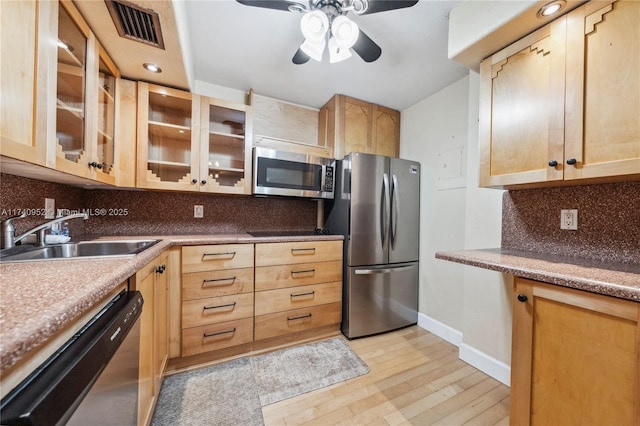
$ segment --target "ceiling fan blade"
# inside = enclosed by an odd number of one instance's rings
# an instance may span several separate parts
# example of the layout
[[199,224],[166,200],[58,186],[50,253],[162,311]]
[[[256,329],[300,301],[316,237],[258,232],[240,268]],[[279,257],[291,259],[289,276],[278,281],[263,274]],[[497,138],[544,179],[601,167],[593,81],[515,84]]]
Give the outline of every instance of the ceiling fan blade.
[[360,15],[365,15],[375,13],[404,8],[407,8],[415,5],[419,0],[369,0],[368,3],[369,3],[367,9]]
[[299,48],[296,52],[292,59],[292,62],[297,65],[302,64],[303,64],[309,61],[310,57]]
[[259,7],[278,10],[289,11],[289,6],[299,6],[301,3],[291,1],[283,0],[235,0],[239,3],[248,6]]
[[366,62],[372,62],[378,59],[382,52],[381,48],[370,38],[360,29],[358,38],[356,42],[351,48]]

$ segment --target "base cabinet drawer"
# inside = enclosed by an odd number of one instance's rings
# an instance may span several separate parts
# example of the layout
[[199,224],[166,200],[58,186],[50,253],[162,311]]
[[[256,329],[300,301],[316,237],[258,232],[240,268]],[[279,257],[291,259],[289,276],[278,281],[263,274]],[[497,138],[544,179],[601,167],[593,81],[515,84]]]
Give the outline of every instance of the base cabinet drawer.
[[253,294],[248,293],[220,297],[194,300],[182,302],[182,328],[188,328],[209,324],[253,317],[254,313]]
[[184,246],[182,250],[182,272],[185,273],[215,270],[228,269],[249,268],[253,267],[254,249],[252,244],[231,244],[229,245]]
[[268,243],[256,244],[255,267],[261,266],[282,265],[301,263],[322,262],[337,260],[341,260],[343,252],[343,241],[308,241],[304,242]]
[[341,281],[342,277],[342,260],[337,261],[310,263],[292,264],[260,267],[256,268],[255,277],[255,290],[259,291],[313,284]]
[[182,275],[182,300],[189,300],[207,298],[242,293],[252,293],[254,290],[254,272],[253,268],[246,268],[242,269],[237,269],[188,273]]
[[341,301],[342,293],[342,282],[335,282],[333,283],[327,283],[265,291],[255,293],[255,315],[261,315],[301,308],[314,306]]
[[229,347],[246,343],[253,341],[253,318],[246,318],[240,320],[224,322],[205,326],[191,328],[182,330],[182,356],[188,356]]
[[298,332],[333,324],[337,324],[341,322],[342,306],[340,302],[330,304],[264,315],[255,316],[255,340],[260,340]]

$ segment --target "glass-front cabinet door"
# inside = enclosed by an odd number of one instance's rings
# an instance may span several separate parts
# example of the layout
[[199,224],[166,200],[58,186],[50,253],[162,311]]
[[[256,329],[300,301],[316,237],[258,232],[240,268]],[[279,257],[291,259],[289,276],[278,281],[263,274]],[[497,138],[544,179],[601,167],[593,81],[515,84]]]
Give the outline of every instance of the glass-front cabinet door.
[[95,153],[93,156],[94,162],[92,162],[93,166],[96,170],[97,178],[115,175],[115,147],[114,143],[115,137],[115,105],[117,81],[119,74],[117,69],[100,46],[99,51],[97,91],[97,126],[95,131],[97,140]]
[[200,183],[197,158],[199,150],[198,126],[192,126],[192,117],[199,117],[199,97],[186,92],[155,85],[138,82],[138,151],[137,186],[145,188],[185,190],[198,190]]
[[251,107],[203,97],[202,102],[200,162],[200,172],[201,180],[206,180],[205,188],[200,189],[210,192],[241,194],[251,194],[251,137],[252,133],[251,122]]
[[89,35],[89,29],[72,15],[73,11],[67,9],[65,3],[60,3],[58,18],[58,48],[56,106],[56,157],[61,158],[73,163],[84,163],[87,159],[85,134],[86,74],[87,46]]

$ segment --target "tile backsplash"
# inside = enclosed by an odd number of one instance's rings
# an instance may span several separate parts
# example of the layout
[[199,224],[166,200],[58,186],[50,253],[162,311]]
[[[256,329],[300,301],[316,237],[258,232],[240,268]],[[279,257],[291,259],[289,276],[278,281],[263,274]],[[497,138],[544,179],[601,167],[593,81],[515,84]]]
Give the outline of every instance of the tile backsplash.
[[[19,209],[26,209],[32,213],[29,217],[15,222],[16,232],[20,233],[45,221],[42,211],[44,207],[44,198],[55,198],[56,208],[90,211],[90,217],[88,221],[74,220],[69,222],[71,234],[132,235],[205,234],[236,233],[257,230],[314,230],[317,218],[317,201],[301,199],[271,197],[267,198],[190,193],[146,191],[142,190],[90,189],[41,181],[0,173],[0,221]],[[205,213],[202,219],[194,219],[194,205],[202,205]]]
[[[624,183],[523,190],[505,192],[503,197],[502,248],[580,257],[606,261],[640,264],[640,182],[628,182]],[[560,230],[560,213],[561,209],[578,209],[578,230]]]

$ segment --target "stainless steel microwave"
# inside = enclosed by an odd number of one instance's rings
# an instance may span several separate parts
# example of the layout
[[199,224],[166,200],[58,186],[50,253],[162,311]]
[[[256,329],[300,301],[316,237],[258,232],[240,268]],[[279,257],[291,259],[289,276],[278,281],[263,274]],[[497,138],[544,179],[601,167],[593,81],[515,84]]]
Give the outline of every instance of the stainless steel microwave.
[[253,194],[264,195],[273,195],[329,199],[334,199],[335,168],[335,159],[311,156],[302,154],[256,147],[253,150]]

